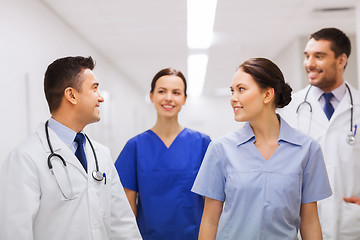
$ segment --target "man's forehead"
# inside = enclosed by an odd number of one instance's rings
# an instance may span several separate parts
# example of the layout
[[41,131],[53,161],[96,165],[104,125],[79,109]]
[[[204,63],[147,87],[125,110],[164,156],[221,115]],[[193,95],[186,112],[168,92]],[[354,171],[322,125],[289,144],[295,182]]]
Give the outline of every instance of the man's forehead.
[[304,53],[312,53],[325,54],[329,54],[329,52],[332,52],[331,47],[331,42],[327,40],[320,40],[310,39],[307,44],[305,48]]

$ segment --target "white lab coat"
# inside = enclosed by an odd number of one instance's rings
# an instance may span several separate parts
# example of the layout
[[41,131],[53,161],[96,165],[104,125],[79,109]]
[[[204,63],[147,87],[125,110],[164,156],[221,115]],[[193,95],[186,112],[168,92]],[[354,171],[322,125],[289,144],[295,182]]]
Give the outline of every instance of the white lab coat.
[[[73,200],[65,200],[58,187],[55,178],[49,170],[47,159],[50,152],[46,138],[44,124],[41,124],[34,135],[30,136],[27,140],[10,153],[9,157],[1,164],[0,175],[3,179],[0,184],[0,240],[21,240],[25,239],[44,240],[58,240],[69,239],[74,240],[141,239],[137,224],[119,179],[108,149],[99,143],[92,141],[96,152],[99,164],[99,170],[106,173],[106,185],[104,181],[99,182],[94,180],[90,173],[96,169],[93,153],[87,140],[86,153],[89,171],[88,175],[74,154],[57,136],[53,131],[49,129],[50,138],[54,151],[59,154],[65,159],[74,194],[78,196]],[[62,163],[58,160],[53,160],[52,164],[57,172],[57,178],[65,193],[70,193],[69,181],[65,181],[66,177]]]
[[[303,101],[308,87],[292,95],[293,99],[289,105],[283,109],[278,110],[281,116],[293,127],[297,128],[313,137],[320,143],[323,153],[333,194],[330,198],[318,202],[318,207],[323,236],[325,240],[349,240],[360,239],[360,205],[343,202],[343,197],[355,196],[360,197],[360,133],[356,134],[356,143],[353,145],[349,145],[346,140],[346,136],[350,133],[351,104],[348,90],[334,112],[329,122],[319,102],[312,94],[313,86],[308,95],[307,100],[312,105],[312,115],[308,108],[303,104],[298,115],[295,111]],[[356,124],[360,127],[360,92],[348,84],[351,90],[354,105],[353,126]]]

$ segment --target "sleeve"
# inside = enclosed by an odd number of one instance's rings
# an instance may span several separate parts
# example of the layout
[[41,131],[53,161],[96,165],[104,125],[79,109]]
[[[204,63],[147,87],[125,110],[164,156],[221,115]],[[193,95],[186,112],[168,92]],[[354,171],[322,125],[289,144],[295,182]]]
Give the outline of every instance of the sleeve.
[[319,144],[313,142],[311,147],[308,161],[303,172],[302,195],[302,203],[308,203],[318,201],[330,197],[332,193],[322,153],[321,148]]
[[196,193],[203,196],[215,199],[221,201],[225,201],[225,195],[224,191],[225,181],[225,177],[222,165],[222,161],[221,155],[218,150],[216,145],[211,142],[206,153],[203,161],[194,183],[192,188],[192,192]]
[[113,174],[111,185],[111,202],[112,206],[111,217],[111,240],[141,240],[142,238],[137,225],[136,220],[129,203],[121,183],[115,168],[116,167],[112,166],[112,176]]
[[126,144],[125,146],[118,157],[115,163],[115,166],[120,178],[120,180],[123,186],[124,187],[135,191],[138,192],[137,175],[137,165],[136,167],[137,158],[136,143],[134,139],[130,139]]
[[1,193],[0,202],[0,239],[33,239],[33,223],[36,217],[40,203],[40,195],[41,195],[38,176],[36,167],[32,160],[24,153],[18,149],[10,153],[9,157],[1,164],[0,173],[4,180],[0,182],[0,189]]

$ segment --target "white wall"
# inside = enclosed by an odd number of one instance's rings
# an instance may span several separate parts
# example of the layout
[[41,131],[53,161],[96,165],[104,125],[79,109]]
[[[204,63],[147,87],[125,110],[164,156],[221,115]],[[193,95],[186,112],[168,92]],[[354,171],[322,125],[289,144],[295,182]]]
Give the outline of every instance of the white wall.
[[307,84],[306,77],[303,67],[303,53],[304,49],[303,38],[299,37],[286,46],[280,51],[278,55],[274,60],[283,73],[285,79],[288,84],[292,87],[294,91],[301,89]]
[[[37,0],[0,0],[0,87],[2,91],[3,101],[0,122],[2,127],[0,145],[0,161],[6,157],[11,149],[33,132],[40,122],[50,117],[43,91],[43,75],[48,65],[57,58],[70,55],[77,55],[92,56],[96,60],[97,65],[94,71],[100,83],[100,89],[104,90],[105,102],[101,108],[102,118],[100,122],[87,127],[86,132],[92,137],[110,147],[114,160],[117,156],[128,139],[137,134],[153,126],[156,118],[156,114],[151,103],[146,103],[144,94],[125,78],[121,71],[112,65],[102,54],[100,49],[95,49],[79,36]],[[239,128],[242,124],[235,122],[230,104],[230,96],[189,98],[179,116],[180,122],[185,126],[205,133],[214,139]],[[287,46],[285,46],[274,60],[282,70],[286,79],[295,90],[302,88],[307,83],[302,64],[304,47],[308,36],[300,36]],[[355,38],[352,36],[353,49],[349,65],[345,73],[345,79],[357,87],[357,76],[356,69],[357,63]]]
[[40,122],[50,117],[43,91],[43,77],[47,67],[51,62],[60,57],[74,55],[92,56],[97,62],[94,72],[100,83],[100,89],[104,90],[110,94],[110,101],[105,102],[102,107],[102,120],[85,130],[94,138],[111,147],[113,157],[117,156],[126,140],[150,125],[146,122],[150,106],[145,104],[144,97],[122,75],[115,67],[94,48],[81,38],[38,1],[34,0],[0,0],[0,85],[3,99],[0,123],[2,127],[0,145],[0,160],[6,158],[11,149],[33,132]]
[[242,125],[242,123],[236,122],[235,123],[233,111],[230,104],[230,99],[231,95],[229,90],[229,96],[215,97],[210,97],[188,98],[187,102],[183,108],[179,116],[180,122],[185,126],[195,129],[199,131],[207,134],[213,139],[217,138],[235,130],[239,129]]

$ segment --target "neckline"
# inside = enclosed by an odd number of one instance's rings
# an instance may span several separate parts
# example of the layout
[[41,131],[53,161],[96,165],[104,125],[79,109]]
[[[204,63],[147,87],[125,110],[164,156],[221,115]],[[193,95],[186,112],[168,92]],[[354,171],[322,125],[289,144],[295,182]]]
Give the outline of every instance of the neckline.
[[149,129],[148,132],[151,132],[162,144],[167,150],[171,148],[177,140],[182,133],[188,128],[184,127],[177,135],[174,140],[173,140],[169,146],[170,147],[167,147],[163,140],[156,134],[153,130]]

